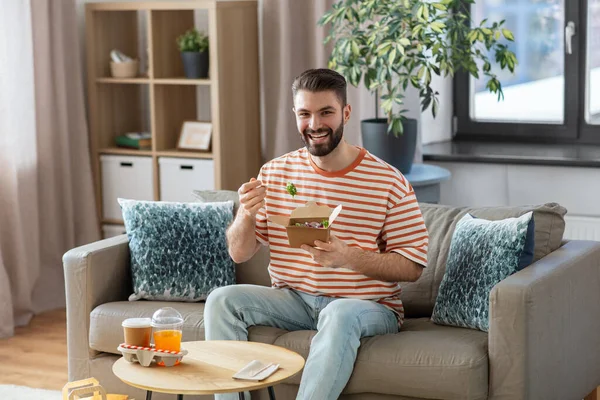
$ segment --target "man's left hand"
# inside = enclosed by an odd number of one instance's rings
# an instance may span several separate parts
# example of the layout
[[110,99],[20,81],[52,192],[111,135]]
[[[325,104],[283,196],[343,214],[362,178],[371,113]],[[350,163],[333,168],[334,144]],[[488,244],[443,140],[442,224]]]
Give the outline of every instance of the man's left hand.
[[351,269],[350,254],[352,249],[344,242],[331,234],[329,243],[323,242],[318,240],[314,242],[315,246],[303,245],[300,248],[310,253],[313,259],[323,267],[336,268],[342,268],[340,267]]

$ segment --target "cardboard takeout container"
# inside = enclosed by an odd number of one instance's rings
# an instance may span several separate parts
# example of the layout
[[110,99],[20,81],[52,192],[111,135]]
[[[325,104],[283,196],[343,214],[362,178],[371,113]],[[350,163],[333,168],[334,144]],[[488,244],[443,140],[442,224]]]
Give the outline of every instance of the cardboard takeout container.
[[[292,211],[289,217],[281,216],[270,216],[268,219],[272,222],[286,228],[289,243],[291,248],[300,248],[302,244],[314,246],[314,241],[319,240],[325,242],[329,241],[331,225],[342,210],[342,204],[333,209],[327,206],[320,206],[313,202],[307,202],[305,206],[298,207]],[[314,228],[303,226],[295,226],[296,223],[313,222],[320,222],[325,219],[329,221],[328,228]]]

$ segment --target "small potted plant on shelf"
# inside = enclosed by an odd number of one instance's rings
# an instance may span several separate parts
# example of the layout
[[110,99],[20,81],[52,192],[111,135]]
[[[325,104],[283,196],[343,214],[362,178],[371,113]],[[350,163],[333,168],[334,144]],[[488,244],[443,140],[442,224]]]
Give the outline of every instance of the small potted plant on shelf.
[[[410,173],[417,139],[417,120],[404,117],[404,94],[410,84],[419,91],[422,112],[431,106],[434,118],[438,110],[438,92],[432,88],[432,76],[452,76],[459,71],[465,71],[475,78],[485,76],[487,89],[503,98],[502,86],[497,74],[500,70],[509,69],[513,73],[518,60],[507,44],[514,40],[512,32],[504,27],[504,22],[472,21],[469,7],[476,0],[337,0],[320,20],[319,25],[331,25],[331,30],[325,42],[333,41],[333,50],[329,63],[329,67],[343,74],[352,86],[358,86],[363,81],[367,89],[376,95],[375,118],[361,121],[363,144],[369,151],[395,166],[403,173]],[[386,118],[377,118],[379,107],[383,109]]]
[[184,70],[186,78],[196,79],[208,77],[209,61],[209,40],[207,35],[194,28],[189,30],[177,38],[176,42],[181,53]]

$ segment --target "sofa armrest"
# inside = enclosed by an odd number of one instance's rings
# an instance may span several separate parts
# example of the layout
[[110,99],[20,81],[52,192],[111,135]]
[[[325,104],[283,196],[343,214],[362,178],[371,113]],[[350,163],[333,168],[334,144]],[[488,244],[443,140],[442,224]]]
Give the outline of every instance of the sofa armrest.
[[81,379],[89,377],[88,363],[89,359],[99,353],[89,348],[89,325],[90,313],[96,306],[109,302],[126,300],[131,293],[130,260],[127,234],[99,241],[72,249],[63,255],[66,295],[67,323],[67,337],[69,373],[69,380]]
[[490,318],[489,341],[490,375],[489,398],[513,400],[540,399],[580,399],[600,384],[600,242],[573,240],[537,262],[502,281],[494,287],[490,295]]

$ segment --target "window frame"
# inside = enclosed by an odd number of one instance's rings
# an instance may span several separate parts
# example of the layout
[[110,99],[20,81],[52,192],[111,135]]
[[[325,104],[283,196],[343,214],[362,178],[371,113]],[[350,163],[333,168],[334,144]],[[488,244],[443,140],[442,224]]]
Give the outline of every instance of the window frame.
[[579,79],[580,101],[581,103],[578,117],[580,122],[579,132],[580,136],[580,142],[585,143],[600,144],[600,124],[588,124],[585,118],[585,107],[586,79],[587,49],[588,30],[587,17],[587,11],[589,7],[589,0],[581,0],[582,6],[580,13],[580,32],[582,32],[580,49],[582,56],[582,64],[579,75]]
[[487,122],[475,121],[470,118],[470,90],[469,83],[470,77],[467,72],[457,72],[453,81],[455,119],[454,140],[471,140],[511,142],[562,143],[589,143],[596,144],[600,143],[600,125],[590,125],[585,120],[586,67],[587,21],[588,0],[564,0],[565,14],[565,26],[568,21],[573,21],[576,25],[576,33],[572,39],[572,54],[564,53],[565,78],[564,95],[564,120],[562,124],[527,123],[509,122]]

